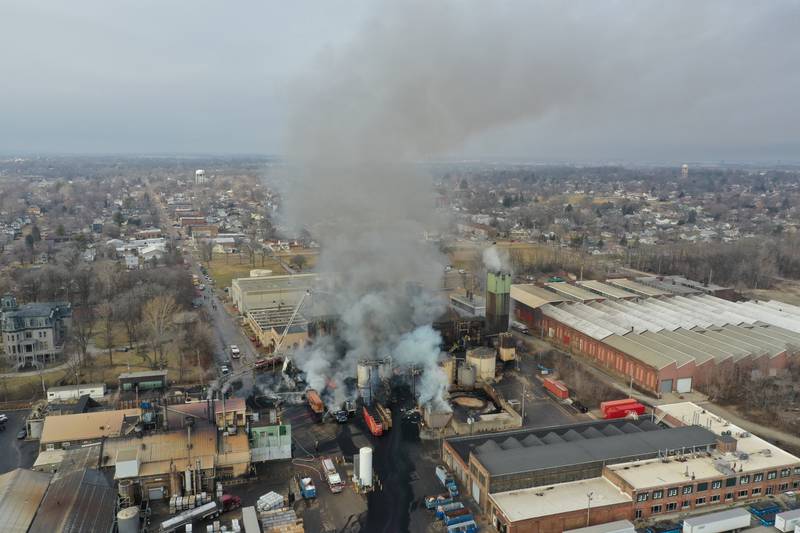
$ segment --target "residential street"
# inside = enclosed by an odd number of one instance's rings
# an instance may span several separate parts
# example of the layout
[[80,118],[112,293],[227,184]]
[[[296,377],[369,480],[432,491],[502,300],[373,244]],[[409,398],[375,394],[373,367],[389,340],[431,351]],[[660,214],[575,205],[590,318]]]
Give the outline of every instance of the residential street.
[[17,432],[25,427],[25,418],[31,412],[28,410],[15,410],[13,411],[0,411],[8,416],[8,420],[5,425],[5,429],[0,432],[0,466],[0,474],[6,473],[17,468],[30,468],[33,464],[36,458],[38,450],[38,441],[26,441],[17,439]]

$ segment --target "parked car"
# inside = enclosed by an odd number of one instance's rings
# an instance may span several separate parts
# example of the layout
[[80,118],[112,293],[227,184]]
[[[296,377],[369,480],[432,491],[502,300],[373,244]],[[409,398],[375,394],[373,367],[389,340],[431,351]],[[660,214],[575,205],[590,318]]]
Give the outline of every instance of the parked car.
[[226,365],[222,365],[220,370],[223,375],[226,375],[230,373],[230,368]]
[[234,344],[230,346],[230,348],[231,356],[236,359],[240,358],[241,353],[239,347]]
[[577,410],[582,413],[586,413],[590,410],[580,402],[578,401],[572,401],[572,406]]
[[18,440],[22,440],[26,438],[27,436],[27,430],[26,428],[22,428],[17,434],[16,437]]

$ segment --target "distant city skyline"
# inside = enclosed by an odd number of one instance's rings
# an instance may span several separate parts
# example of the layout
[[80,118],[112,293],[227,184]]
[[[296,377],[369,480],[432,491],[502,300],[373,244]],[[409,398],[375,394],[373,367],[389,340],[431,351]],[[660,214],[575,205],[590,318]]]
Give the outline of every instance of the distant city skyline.
[[[4,82],[0,89],[0,154],[278,154],[285,153],[284,134],[295,85],[348,47],[372,48],[376,21],[392,26],[397,10],[411,10],[422,21],[439,15],[421,1],[398,5],[353,0],[339,4],[261,2],[245,1],[232,7],[209,1],[160,3],[152,0],[112,6],[98,0],[72,4],[11,0],[1,9],[5,25],[0,44],[7,52],[0,59]],[[475,49],[463,49],[466,58],[480,51],[483,33],[491,40],[503,31],[561,25],[576,49],[569,53],[559,40],[538,43],[519,36],[509,42],[522,54],[545,54],[553,69],[527,80],[533,92],[565,72],[579,75],[568,80],[579,92],[568,101],[553,104],[539,115],[505,122],[469,138],[463,146],[447,154],[447,159],[613,162],[800,162],[800,71],[796,68],[800,39],[792,23],[800,17],[800,5],[787,1],[756,5],[745,2],[675,2],[666,7],[655,3],[581,4],[585,18],[547,4],[502,6],[484,26],[475,22],[487,14],[476,4],[444,3],[445,17],[468,23],[464,35],[475,35]],[[613,60],[586,74],[568,63],[595,48]],[[500,90],[503,79],[488,82],[486,91]],[[422,51],[418,56],[422,63],[429,57]],[[443,38],[452,30],[443,26]]]

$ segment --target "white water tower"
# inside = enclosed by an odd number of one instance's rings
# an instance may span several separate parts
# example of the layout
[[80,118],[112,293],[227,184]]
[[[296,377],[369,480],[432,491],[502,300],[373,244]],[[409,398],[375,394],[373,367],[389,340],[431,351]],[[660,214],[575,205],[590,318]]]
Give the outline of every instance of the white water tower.
[[200,185],[206,183],[206,175],[205,170],[201,169],[199,169],[195,171],[195,184]]
[[373,450],[369,447],[361,447],[359,453],[359,483],[366,488],[372,486],[373,476],[372,458]]

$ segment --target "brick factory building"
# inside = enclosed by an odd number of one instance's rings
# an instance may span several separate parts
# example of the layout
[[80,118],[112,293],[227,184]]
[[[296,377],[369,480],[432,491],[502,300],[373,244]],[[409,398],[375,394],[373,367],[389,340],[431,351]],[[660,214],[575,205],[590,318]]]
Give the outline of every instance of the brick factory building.
[[561,348],[590,359],[613,373],[632,381],[638,388],[657,394],[672,392],[686,393],[706,383],[712,374],[732,365],[743,365],[766,376],[778,375],[788,367],[800,348],[800,307],[775,301],[755,302],[732,302],[682,284],[672,285],[662,281],[654,285],[626,279],[613,279],[606,282],[552,283],[542,287],[531,285],[513,285],[511,289],[515,320],[527,324],[531,331]]
[[744,504],[766,496],[796,489],[800,484],[800,459],[756,436],[751,435],[691,403],[677,403],[658,407],[654,416],[637,420],[597,421],[543,429],[527,429],[495,434],[445,439],[443,446],[444,461],[464,488],[465,496],[474,500],[501,533],[549,533],[620,520],[642,521],[648,518],[668,518],[670,514],[700,512],[718,505]]

